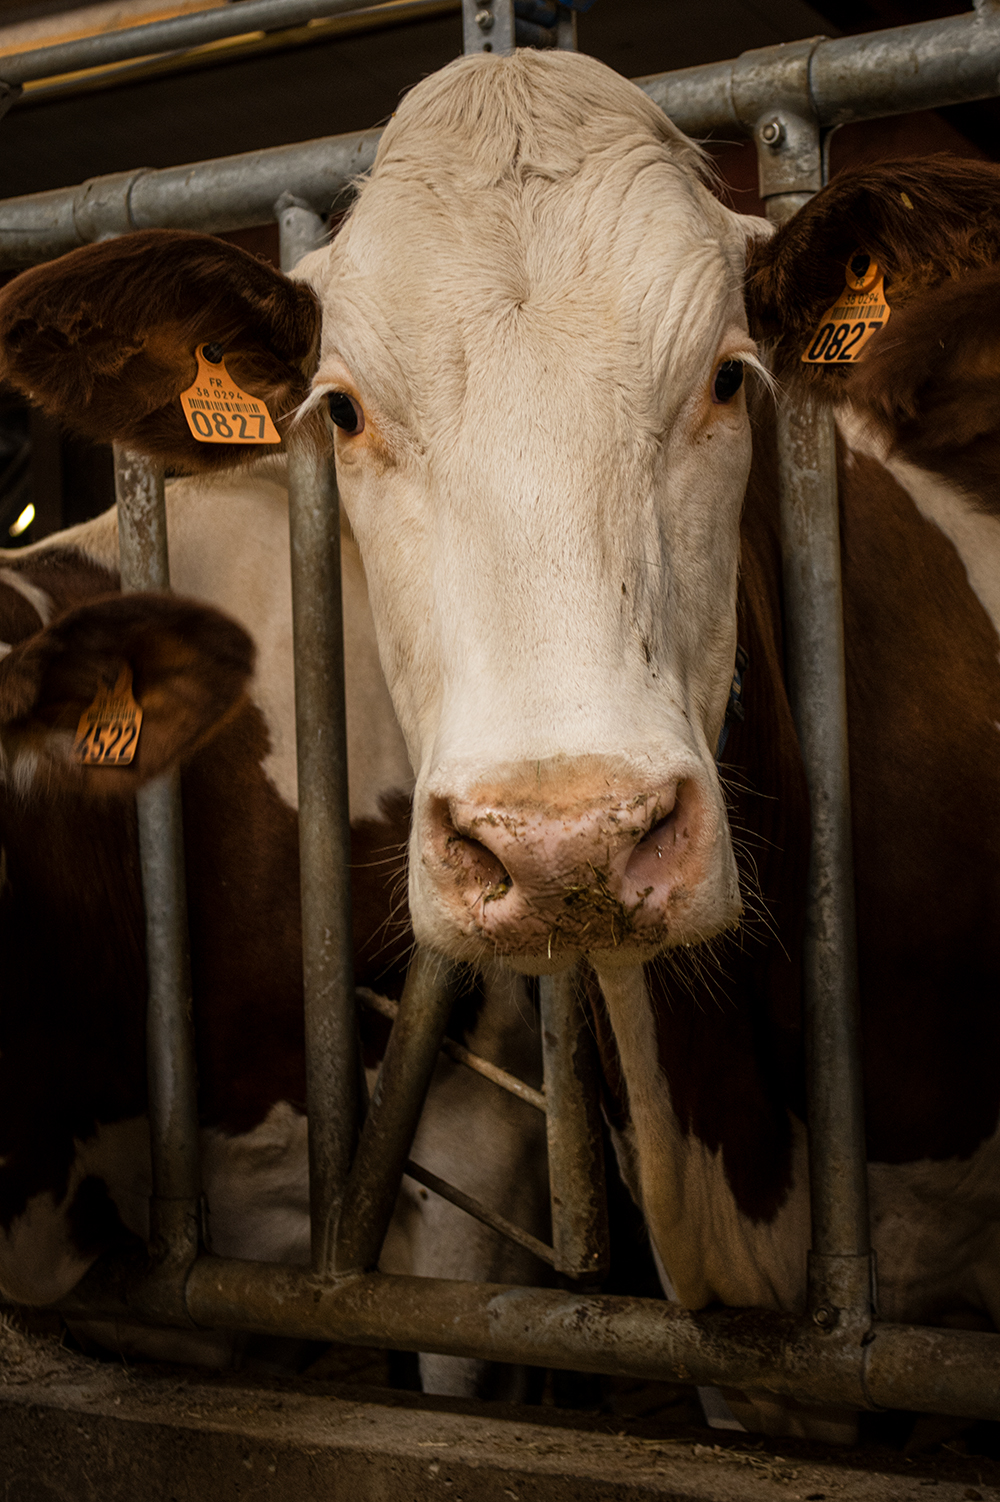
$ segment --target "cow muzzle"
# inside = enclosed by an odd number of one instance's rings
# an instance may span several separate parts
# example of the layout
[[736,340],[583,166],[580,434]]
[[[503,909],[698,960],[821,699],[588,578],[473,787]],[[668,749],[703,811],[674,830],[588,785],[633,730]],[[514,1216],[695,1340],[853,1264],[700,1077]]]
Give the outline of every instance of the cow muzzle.
[[[431,796],[426,800],[422,834],[423,874],[431,882],[439,924],[470,939],[477,936],[491,955],[501,954],[522,969],[542,970],[562,967],[578,955],[617,952],[622,960],[648,955],[673,943],[691,943],[702,937],[705,885],[723,873],[715,871],[721,807],[696,773],[624,795],[619,789],[594,795],[592,776],[587,797],[560,796],[557,803],[540,797],[504,797],[501,788],[464,797]],[[738,898],[730,891],[724,923],[732,921],[738,911]]]

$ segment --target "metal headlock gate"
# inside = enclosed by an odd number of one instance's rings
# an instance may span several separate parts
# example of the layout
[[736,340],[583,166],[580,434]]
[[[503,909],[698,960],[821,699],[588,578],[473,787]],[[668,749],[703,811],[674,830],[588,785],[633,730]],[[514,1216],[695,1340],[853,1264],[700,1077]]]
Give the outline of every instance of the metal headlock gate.
[[[150,972],[148,1036],[153,1177],[150,1257],[143,1265],[102,1258],[63,1308],[181,1327],[226,1328],[763,1391],[823,1404],[896,1407],[1000,1419],[1000,1335],[893,1325],[875,1319],[861,1092],[835,450],[832,416],[805,399],[779,408],[780,475],[790,691],[809,782],[814,821],[806,966],[812,1244],[806,1312],[725,1310],[696,1314],[662,1301],[588,1294],[605,1263],[607,1236],[596,1088],[586,1086],[588,1037],[573,973],[541,980],[545,1092],[533,1091],[443,1039],[453,995],[452,967],[428,951],[415,956],[396,1016],[377,1086],[360,1130],[348,871],[349,847],[338,505],[334,466],[291,444],[289,458],[305,986],[312,1260],[310,1269],[217,1258],[199,1250],[198,1140],[177,777],[149,786],[138,796]],[[983,0],[972,13],[855,37],[806,40],[639,81],[680,128],[695,137],[721,129],[754,135],[768,217],[783,223],[822,186],[828,135],[839,124],[991,97],[1000,93],[1000,7]],[[379,134],[373,130],[157,171],[140,170],[0,203],[0,266],[23,266],[117,233],[156,226],[226,232],[278,219],[284,269],[325,238],[325,216],[373,160]],[[554,1246],[544,1247],[407,1159],[425,1094],[442,1043],[450,1052],[547,1113]],[[533,1250],[582,1291],[489,1285],[373,1273],[404,1172]],[[357,0],[248,0],[243,4],[0,61],[0,88],[12,95],[23,81],[216,36],[348,10]],[[165,588],[169,581],[163,480],[146,462],[119,451],[116,464],[123,589]],[[510,51],[514,35],[512,0],[463,0],[466,50]],[[562,10],[558,44],[574,45],[573,15]]]

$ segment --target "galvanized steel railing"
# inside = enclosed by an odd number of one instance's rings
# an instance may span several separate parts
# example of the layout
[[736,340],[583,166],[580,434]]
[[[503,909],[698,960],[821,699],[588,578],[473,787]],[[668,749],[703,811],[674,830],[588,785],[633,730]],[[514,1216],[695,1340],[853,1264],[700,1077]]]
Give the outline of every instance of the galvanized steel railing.
[[[545,1089],[537,1092],[443,1038],[453,996],[451,967],[431,954],[417,954],[399,1008],[374,999],[396,1019],[373,1099],[361,1122],[351,957],[338,506],[333,470],[292,447],[290,484],[304,935],[313,1265],[310,1271],[197,1255],[197,1142],[175,793],[169,785],[148,790],[141,814],[143,869],[149,907],[151,1115],[154,1154],[153,1259],[140,1274],[110,1262],[97,1265],[66,1304],[78,1313],[125,1314],[161,1323],[234,1328],[741,1388],[854,1407],[893,1406],[988,1418],[1000,1418],[1000,1335],[885,1325],[874,1318],[860,1070],[836,474],[832,418],[805,400],[780,411],[780,475],[790,691],[810,788],[814,820],[806,964],[812,1241],[806,1317],[756,1310],[695,1314],[655,1301],[382,1275],[373,1269],[405,1173],[541,1256],[582,1288],[600,1278],[607,1261],[607,1231],[596,1088],[581,1086],[594,1067],[574,973],[541,982]],[[840,123],[1000,94],[1000,10],[984,0],[974,13],[855,38],[810,40],[641,81],[643,89],[690,135],[735,128],[756,137],[762,194],[772,221],[785,221],[823,184],[825,133]],[[378,133],[370,132],[160,171],[119,174],[71,189],[0,202],[0,266],[39,261],[103,236],[159,225],[222,232],[278,218],[284,267],[323,239],[326,214],[373,159]],[[547,1113],[554,1244],[549,1249],[408,1158],[429,1080],[440,1048]],[[167,580],[162,484],[130,455],[117,455],[124,588],[162,587]],[[512,32],[511,0],[464,0],[467,50],[507,50]],[[562,14],[559,43],[573,45],[572,17]],[[242,17],[273,1],[247,0]]]

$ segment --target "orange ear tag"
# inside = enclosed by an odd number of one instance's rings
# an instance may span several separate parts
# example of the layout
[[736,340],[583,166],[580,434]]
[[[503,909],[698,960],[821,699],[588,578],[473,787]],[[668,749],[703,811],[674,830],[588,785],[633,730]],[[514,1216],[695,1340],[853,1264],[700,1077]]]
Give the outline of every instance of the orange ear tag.
[[847,265],[845,288],[836,304],[823,315],[806,352],[801,357],[802,362],[819,364],[850,363],[856,361],[870,338],[886,324],[891,312],[885,297],[882,273],[875,259],[862,252],[857,252]]
[[205,350],[212,346],[200,345],[196,350],[198,369],[195,383],[180,395],[181,406],[191,433],[200,442],[222,444],[279,444],[281,439],[263,402],[243,391],[229,375],[222,356],[215,363],[206,357]]
[[89,765],[121,766],[130,764],[135,756],[143,713],[132,693],[132,670],[126,663],[122,668],[113,687],[102,687],[80,718],[73,750],[76,760]]

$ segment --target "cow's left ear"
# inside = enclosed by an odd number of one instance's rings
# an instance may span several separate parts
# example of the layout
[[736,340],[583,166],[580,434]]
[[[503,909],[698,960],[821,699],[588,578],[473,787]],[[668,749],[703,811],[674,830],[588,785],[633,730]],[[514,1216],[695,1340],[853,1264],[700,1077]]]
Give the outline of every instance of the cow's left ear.
[[[220,729],[242,700],[253,666],[254,646],[243,628],[210,607],[167,594],[107,595],[69,612],[9,651],[0,662],[0,746],[3,752],[3,775],[27,796],[49,796],[59,791],[97,798],[131,796],[138,786],[188,758]],[[84,763],[74,751],[82,718],[101,693],[117,687],[120,696],[129,692],[127,673],[122,688],[122,668],[130,669],[132,696],[143,713],[133,760],[127,765]]]
[[119,442],[183,472],[220,468],[278,451],[274,448],[198,441],[190,432],[178,399],[197,377],[196,347],[216,344],[224,355],[227,372],[244,392],[264,402],[281,434],[308,391],[319,340],[320,310],[312,290],[236,246],[207,235],[152,229],[87,246],[16,277],[0,293],[0,376],[53,416],[92,441]]
[[[848,262],[859,251],[874,257],[884,275],[886,298],[893,312],[914,303],[949,279],[995,265],[1000,258],[1000,165],[943,156],[883,163],[839,175],[768,241],[756,243],[747,269],[746,294],[751,333],[774,348],[774,373],[785,381],[802,379],[838,398],[851,363],[809,366],[800,362],[822,318],[844,292]],[[860,363],[891,330],[891,316],[886,331],[873,335]]]

